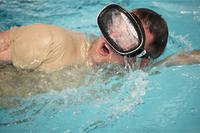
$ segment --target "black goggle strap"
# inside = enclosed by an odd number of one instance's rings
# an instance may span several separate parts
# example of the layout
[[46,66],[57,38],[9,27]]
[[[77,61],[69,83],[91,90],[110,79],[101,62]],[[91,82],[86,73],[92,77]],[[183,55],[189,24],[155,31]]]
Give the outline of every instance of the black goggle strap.
[[134,52],[130,54],[125,54],[122,56],[133,57],[135,57],[133,56],[140,58],[150,58],[151,57],[149,53],[142,47],[141,48]]
[[143,50],[140,54],[136,55],[137,57],[142,58],[149,58],[150,57],[148,53],[147,53],[145,49],[143,49]]

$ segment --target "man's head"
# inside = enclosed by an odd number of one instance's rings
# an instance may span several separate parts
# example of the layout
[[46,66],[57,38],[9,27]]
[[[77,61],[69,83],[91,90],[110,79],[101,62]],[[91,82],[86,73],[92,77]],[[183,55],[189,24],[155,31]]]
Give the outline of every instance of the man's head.
[[[166,46],[168,37],[168,28],[166,23],[164,19],[158,14],[152,10],[145,8],[138,8],[140,9],[133,10],[129,13],[134,14],[140,19],[141,23],[142,21],[143,26],[146,31],[145,30],[146,38],[146,39],[148,43],[145,44],[145,48],[148,53],[149,53],[152,58],[156,58],[160,56],[163,52]],[[148,42],[148,39],[151,38],[151,35],[153,39],[152,40]]]
[[[164,50],[165,47],[167,42],[168,32],[167,25],[163,18],[155,12],[151,10],[142,8],[139,9],[137,9],[130,12],[131,14],[137,16],[141,22],[144,30],[145,38],[144,48],[150,56],[152,58],[156,58],[160,56]],[[130,62],[135,62],[135,57],[129,57],[123,56],[119,54],[112,48],[103,36],[101,36],[96,40],[94,41],[89,51],[89,55],[93,63],[94,64],[109,63],[120,64],[124,64],[124,58],[125,58]],[[148,63],[150,59],[149,58],[148,59],[144,59],[141,65],[142,67],[144,63]]]

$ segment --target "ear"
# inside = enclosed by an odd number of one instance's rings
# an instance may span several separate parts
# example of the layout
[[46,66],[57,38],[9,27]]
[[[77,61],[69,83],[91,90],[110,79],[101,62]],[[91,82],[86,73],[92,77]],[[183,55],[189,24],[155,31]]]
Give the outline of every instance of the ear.
[[142,60],[140,64],[140,68],[142,69],[148,66],[150,62],[150,58],[146,58],[142,59]]

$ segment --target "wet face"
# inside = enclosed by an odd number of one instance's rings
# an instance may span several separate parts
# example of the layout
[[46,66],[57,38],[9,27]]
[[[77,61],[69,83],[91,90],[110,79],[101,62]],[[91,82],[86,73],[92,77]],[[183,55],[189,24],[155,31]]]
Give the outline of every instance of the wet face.
[[[89,50],[89,59],[92,64],[92,65],[96,65],[106,63],[116,64],[123,65],[126,63],[124,62],[135,63],[136,58],[134,57],[125,57],[115,52],[110,46],[103,36],[101,36],[95,40],[92,44]],[[145,43],[145,49],[147,49],[150,43],[153,39],[153,35],[148,31],[144,25],[144,27],[146,40]]]
[[128,58],[124,56],[122,56],[114,51],[110,46],[106,40],[105,40],[103,36],[101,36],[97,38],[92,44],[89,50],[89,58],[93,65],[96,65],[106,63],[116,64],[123,65],[125,64],[125,60],[127,63],[127,61],[129,62],[133,62],[135,61],[135,57]]
[[90,60],[94,66],[95,65],[106,63],[117,64],[122,64],[123,66],[124,62],[124,56],[122,56],[117,53],[112,49],[104,38],[105,37],[101,36],[95,40],[92,44],[92,45],[89,50],[89,56]]

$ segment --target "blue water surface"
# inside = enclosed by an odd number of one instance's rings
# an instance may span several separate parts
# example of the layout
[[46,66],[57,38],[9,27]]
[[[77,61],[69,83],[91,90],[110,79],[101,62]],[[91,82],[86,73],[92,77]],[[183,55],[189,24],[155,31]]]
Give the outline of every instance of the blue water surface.
[[[4,133],[7,132],[42,132],[75,133],[163,133],[200,133],[200,64],[188,65],[156,68],[149,72],[144,72],[140,70],[125,72],[122,70],[112,72],[111,76],[107,76],[108,72],[104,68],[89,72],[82,80],[83,83],[79,86],[67,87],[58,91],[55,89],[27,97],[7,97],[8,100],[14,100],[18,102],[17,106],[0,107],[0,132]],[[152,9],[156,11],[164,17],[168,24],[169,30],[169,39],[165,53],[158,59],[161,59],[171,54],[185,50],[200,49],[200,0],[142,0],[100,0],[0,0],[0,31],[7,30],[14,25],[18,26],[36,23],[44,23],[53,24],[68,29],[80,31],[87,35],[94,34],[99,35],[100,33],[96,23],[96,16],[103,7],[109,3],[117,3],[129,10],[136,8],[143,7]],[[7,101],[4,96],[0,97],[1,102]],[[106,68],[111,69],[108,65]]]

